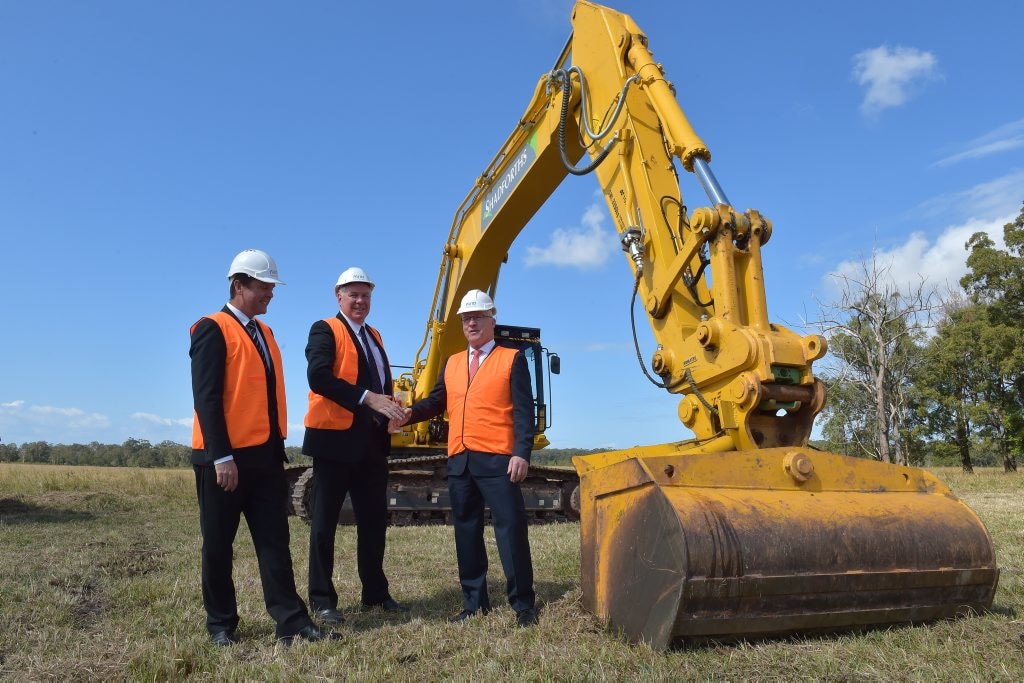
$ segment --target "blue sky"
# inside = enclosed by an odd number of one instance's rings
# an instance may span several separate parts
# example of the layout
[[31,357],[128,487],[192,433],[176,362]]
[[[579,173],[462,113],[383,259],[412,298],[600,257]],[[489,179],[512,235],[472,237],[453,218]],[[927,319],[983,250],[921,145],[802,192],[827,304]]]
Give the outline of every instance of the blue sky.
[[[188,443],[192,421],[187,329],[225,302],[227,265],[241,248],[263,248],[276,258],[283,281],[265,318],[283,347],[291,429],[288,445],[299,445],[306,398],[304,347],[310,323],[337,311],[331,287],[343,268],[361,265],[378,284],[369,321],[381,330],[393,363],[410,365],[422,340],[444,243],[457,207],[521,115],[540,76],[551,68],[570,31],[568,0],[418,3],[280,2],[0,1],[0,247],[8,285],[0,303],[0,438],[3,442],[120,443],[130,437]],[[691,2],[620,0],[611,5],[635,18],[677,90],[679,103],[712,152],[712,170],[737,209],[756,208],[773,220],[774,234],[764,253],[771,319],[799,329],[834,292],[830,278],[875,251],[893,263],[893,277],[955,281],[964,270],[964,242],[974,230],[1001,231],[1024,201],[1024,96],[1019,36],[1024,4],[1013,0],[981,2]],[[639,370],[630,333],[629,307],[632,279],[593,177],[569,177],[513,245],[495,297],[501,322],[542,327],[546,346],[562,357],[549,436],[555,447],[623,447],[688,438],[676,415],[677,398],[651,386]],[[690,208],[708,204],[694,178],[685,176],[681,190]],[[642,351],[648,359],[656,343],[642,318]]]

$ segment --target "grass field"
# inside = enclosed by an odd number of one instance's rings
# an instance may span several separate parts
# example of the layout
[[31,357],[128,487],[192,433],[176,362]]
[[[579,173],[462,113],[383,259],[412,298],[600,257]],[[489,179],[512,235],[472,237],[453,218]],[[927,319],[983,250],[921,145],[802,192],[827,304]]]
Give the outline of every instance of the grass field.
[[[461,609],[451,528],[442,526],[390,528],[386,568],[395,598],[413,607],[410,619],[357,611],[359,588],[354,565],[354,529],[342,526],[338,536],[337,585],[347,617],[343,641],[280,647],[274,643],[272,622],[264,610],[252,546],[243,527],[235,546],[241,644],[221,650],[208,643],[199,589],[199,534],[192,471],[0,464],[0,678],[7,680],[480,680],[875,680],[1024,681],[1024,596],[1021,578],[1024,550],[1022,476],[985,469],[970,477],[950,468],[936,471],[984,520],[994,539],[1002,575],[991,613],[963,620],[845,635],[726,645],[691,646],[662,653],[621,641],[581,608],[578,524],[559,524],[530,527],[542,624],[533,629],[517,629],[504,597],[504,582],[491,535],[491,603],[502,608],[464,625],[448,625],[445,618]],[[292,551],[300,594],[305,589],[307,526],[292,518]]]

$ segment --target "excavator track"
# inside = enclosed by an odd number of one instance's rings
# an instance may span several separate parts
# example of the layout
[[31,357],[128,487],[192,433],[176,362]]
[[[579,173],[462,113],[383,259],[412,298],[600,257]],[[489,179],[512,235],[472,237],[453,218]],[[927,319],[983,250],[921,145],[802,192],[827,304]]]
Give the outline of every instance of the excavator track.
[[[446,479],[447,456],[443,454],[392,458],[389,463],[388,500],[389,526],[451,524],[451,508]],[[580,507],[579,478],[574,470],[555,467],[531,465],[527,479],[521,484],[528,521],[533,524],[578,521]],[[314,491],[312,466],[298,466],[285,469],[289,485],[289,513],[309,523],[311,516],[312,498]],[[353,525],[355,520],[350,498],[345,498],[338,524]]]

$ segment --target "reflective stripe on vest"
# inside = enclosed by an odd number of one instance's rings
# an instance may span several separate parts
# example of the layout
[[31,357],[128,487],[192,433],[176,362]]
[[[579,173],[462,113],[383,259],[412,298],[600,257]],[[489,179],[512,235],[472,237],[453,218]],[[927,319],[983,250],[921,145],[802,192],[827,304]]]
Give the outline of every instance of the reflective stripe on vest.
[[513,408],[510,381],[512,364],[517,350],[496,345],[480,366],[471,385],[468,381],[468,351],[463,351],[452,356],[445,367],[445,382],[449,422],[448,437],[448,455],[453,456],[467,449],[481,452],[508,455],[512,455],[514,442]]
[[[233,314],[221,311],[205,317],[213,321],[220,327],[226,346],[223,405],[228,436],[232,449],[256,446],[266,443],[270,437],[269,409],[267,375],[263,361],[250,336]],[[287,434],[286,401],[282,360],[280,350],[269,327],[257,320],[274,367],[279,431],[283,439]],[[194,411],[192,449],[205,450],[205,444],[197,416]]]
[[[336,316],[324,320],[330,327],[335,339],[335,357],[332,370],[335,377],[355,385],[358,377],[358,352],[346,323]],[[308,428],[343,430],[350,428],[353,422],[353,412],[343,407],[334,401],[310,390],[308,394],[308,408],[303,425]],[[384,349],[380,334],[369,325],[364,325],[373,336],[379,347]]]

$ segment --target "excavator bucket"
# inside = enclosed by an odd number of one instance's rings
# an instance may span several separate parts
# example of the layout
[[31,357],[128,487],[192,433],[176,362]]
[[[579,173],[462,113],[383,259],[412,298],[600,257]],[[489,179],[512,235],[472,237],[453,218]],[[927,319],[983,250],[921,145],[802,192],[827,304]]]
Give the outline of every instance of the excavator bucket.
[[990,535],[976,514],[927,471],[806,449],[782,448],[722,453],[680,454],[669,445],[578,457],[573,460],[581,477],[581,578],[585,606],[632,641],[645,641],[658,650],[686,640],[723,640],[863,628],[955,617],[990,608],[999,576]]

